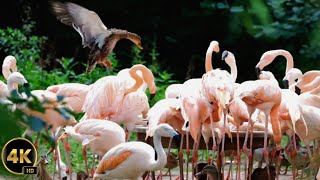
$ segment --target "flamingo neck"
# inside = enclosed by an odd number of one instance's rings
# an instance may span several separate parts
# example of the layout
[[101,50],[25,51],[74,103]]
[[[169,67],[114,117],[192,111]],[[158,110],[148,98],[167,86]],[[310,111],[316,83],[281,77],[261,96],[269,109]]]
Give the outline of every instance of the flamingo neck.
[[277,50],[276,52],[276,56],[277,56],[281,55],[285,57],[287,61],[286,68],[286,73],[291,69],[294,67],[293,57],[292,56],[288,51],[284,50]]
[[209,46],[209,48],[208,48],[206,53],[205,68],[206,72],[208,72],[212,70],[213,70],[212,61],[212,56],[213,48]]
[[150,170],[157,170],[162,168],[166,165],[167,161],[166,153],[165,152],[162,145],[161,140],[161,136],[159,135],[155,132],[153,139],[154,147],[155,150],[157,154],[157,160],[155,160],[153,164],[150,166]]
[[[132,67],[129,71],[129,73],[134,80],[135,78],[136,83],[129,89],[127,93],[130,93],[137,90],[140,86],[142,86],[144,82],[148,85],[149,90],[151,94],[154,94],[156,90],[154,82],[154,77],[152,72],[145,66],[141,64],[139,64],[132,66]],[[137,71],[141,71],[142,73],[142,79],[137,73]]]
[[9,78],[7,82],[7,85],[9,93],[10,93],[15,90],[18,90],[18,84],[15,82],[13,82],[15,81]]
[[135,69],[131,68],[129,71],[130,76],[135,80],[135,84],[130,88],[126,90],[125,94],[128,94],[132,92],[137,91],[137,90],[143,83],[143,79],[137,74],[137,70],[139,69]]
[[232,78],[234,82],[236,82],[237,76],[237,67],[235,61],[233,61],[230,63],[227,62],[228,66],[229,64],[230,69],[230,73]]

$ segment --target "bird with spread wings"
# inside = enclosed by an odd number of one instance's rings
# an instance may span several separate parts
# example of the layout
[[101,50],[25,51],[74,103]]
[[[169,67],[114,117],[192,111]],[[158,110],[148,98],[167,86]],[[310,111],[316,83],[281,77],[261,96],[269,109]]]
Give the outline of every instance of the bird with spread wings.
[[125,30],[117,29],[108,29],[104,24],[99,16],[93,11],[87,9],[79,5],[69,2],[62,3],[60,2],[52,2],[52,10],[58,19],[64,24],[71,26],[79,33],[82,38],[82,44],[84,48],[88,46],[91,50],[89,54],[88,61],[88,66],[86,70],[87,72],[91,72],[95,68],[96,64],[101,64],[108,68],[111,68],[111,63],[108,56],[113,50],[117,42],[122,39],[128,39],[138,46],[141,49],[143,49],[140,36],[134,33],[129,32]]

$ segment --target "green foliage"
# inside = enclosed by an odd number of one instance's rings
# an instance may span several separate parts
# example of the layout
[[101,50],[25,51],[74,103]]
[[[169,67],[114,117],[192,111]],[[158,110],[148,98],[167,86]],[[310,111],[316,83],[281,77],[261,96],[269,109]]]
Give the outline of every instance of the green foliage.
[[[27,85],[21,91],[26,94],[27,98],[22,98],[18,91],[13,91],[8,99],[12,102],[0,102],[0,113],[2,122],[0,128],[0,151],[2,151],[3,145],[7,142],[13,138],[20,137],[23,133],[23,131],[27,129],[31,130],[35,132],[40,132],[40,136],[47,140],[45,141],[52,142],[51,147],[55,147],[55,141],[51,139],[53,138],[45,131],[51,128],[41,119],[37,117],[33,116],[27,115],[23,109],[29,109],[34,111],[43,112],[47,109],[43,106],[44,104],[48,105],[51,103],[45,99],[41,102],[34,96],[30,93],[31,91]],[[61,109],[56,109],[64,118],[69,119],[71,114],[69,110]],[[16,176],[6,171],[2,163],[0,163],[0,169],[1,175]]]

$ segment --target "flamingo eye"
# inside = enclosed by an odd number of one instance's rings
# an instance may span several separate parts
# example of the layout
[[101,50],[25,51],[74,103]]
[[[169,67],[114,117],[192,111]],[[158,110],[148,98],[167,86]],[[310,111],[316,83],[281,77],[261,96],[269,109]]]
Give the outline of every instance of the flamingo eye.
[[209,104],[213,105],[212,104],[214,103],[210,101],[209,100]]

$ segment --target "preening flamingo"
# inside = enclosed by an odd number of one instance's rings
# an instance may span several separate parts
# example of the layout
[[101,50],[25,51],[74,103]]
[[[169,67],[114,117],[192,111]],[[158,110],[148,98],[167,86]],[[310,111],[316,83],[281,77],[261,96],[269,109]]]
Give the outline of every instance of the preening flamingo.
[[65,84],[60,84],[49,86],[46,90],[56,94],[57,95],[63,96],[64,98],[63,100],[66,104],[73,112],[77,113],[81,113],[83,104],[84,104],[85,98],[89,90],[90,86],[88,85],[77,83],[63,83]]
[[[126,86],[130,88],[132,86],[135,84],[135,79],[132,78],[130,74],[130,68],[126,68],[121,70],[117,73],[117,77],[123,78],[125,81]],[[147,85],[145,81],[143,81],[143,83],[138,89],[143,91],[145,92],[148,86]],[[137,73],[142,79],[142,72],[138,70]]]
[[[122,78],[115,76],[107,76],[99,79],[91,86],[87,95],[83,106],[83,110],[86,114],[88,118],[93,118],[102,119],[109,118],[113,117],[117,113],[119,106],[122,102],[124,98],[124,96],[135,91],[143,84],[143,79],[147,83],[150,93],[150,98],[154,97],[156,91],[156,87],[154,81],[154,77],[151,71],[143,65],[139,64],[131,67],[130,72],[129,70],[130,75],[136,82],[132,87],[128,88],[125,83],[125,82]],[[137,73],[138,70],[142,72],[142,79]]]
[[146,117],[150,107],[149,108],[148,98],[144,91],[138,89],[138,90],[125,95],[118,109],[116,114],[108,119],[119,124],[123,124],[125,129],[126,129],[128,134],[126,139],[128,140],[132,131],[134,130],[134,126],[138,124],[143,124],[143,118],[145,118]]
[[101,64],[107,67],[107,68],[111,68],[111,63],[108,56],[113,50],[119,40],[124,39],[128,39],[138,46],[141,49],[143,49],[141,42],[141,38],[137,34],[129,32],[125,30],[117,29],[108,29],[104,24],[98,15],[93,11],[87,9],[79,5],[69,2],[62,3],[60,2],[52,2],[52,8],[53,12],[60,21],[65,24],[73,27],[80,35],[82,39],[82,45],[91,49],[88,60],[88,66],[86,71],[90,72],[93,70],[97,63]]
[[159,124],[164,123],[166,123],[173,127],[175,131],[179,132],[181,134],[185,134],[185,132],[181,130],[184,122],[184,119],[182,118],[180,106],[180,100],[173,98],[167,98],[165,99],[160,100],[152,107],[151,107],[147,114],[148,126],[148,128],[146,132],[146,138],[148,137],[152,137],[156,128],[157,128]]
[[125,133],[122,127],[116,123],[108,120],[103,121],[99,119],[89,119],[80,122],[73,126],[69,126],[65,127],[65,134],[61,137],[64,138],[70,136],[80,142],[83,146],[83,154],[85,162],[87,172],[88,174],[88,165],[86,155],[86,147],[89,146],[93,152],[101,157],[112,148],[117,145],[121,143],[125,142]]
[[[154,171],[162,169],[166,165],[167,161],[167,157],[161,143],[161,137],[165,137],[176,138],[180,135],[169,125],[164,123],[159,125],[155,131],[153,138],[154,148],[148,144],[141,142],[126,142],[118,145],[114,147],[104,155],[97,168],[94,175],[93,179],[99,179],[103,178],[110,179],[137,179],[142,176],[143,173],[147,171]],[[157,160],[155,160],[155,150],[157,154]]]

